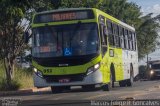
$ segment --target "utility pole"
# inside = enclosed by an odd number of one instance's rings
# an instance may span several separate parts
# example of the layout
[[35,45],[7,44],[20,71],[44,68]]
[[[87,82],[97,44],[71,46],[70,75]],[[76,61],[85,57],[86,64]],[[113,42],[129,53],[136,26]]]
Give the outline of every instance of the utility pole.
[[150,69],[149,71],[150,68],[149,65],[149,60],[150,60],[152,59],[148,56],[148,52],[147,55],[147,78],[149,78]]
[[147,56],[147,71],[149,68],[149,64],[148,53]]

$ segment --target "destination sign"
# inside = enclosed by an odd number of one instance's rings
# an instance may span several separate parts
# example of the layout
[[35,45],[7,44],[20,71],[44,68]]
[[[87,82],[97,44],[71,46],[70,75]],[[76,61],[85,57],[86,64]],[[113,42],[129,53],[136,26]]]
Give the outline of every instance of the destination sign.
[[93,11],[89,10],[82,10],[84,11],[80,10],[82,11],[72,11],[60,12],[56,12],[45,14],[38,14],[35,16],[34,23],[41,23],[54,22],[63,21],[76,20],[91,19],[93,19],[94,18]]

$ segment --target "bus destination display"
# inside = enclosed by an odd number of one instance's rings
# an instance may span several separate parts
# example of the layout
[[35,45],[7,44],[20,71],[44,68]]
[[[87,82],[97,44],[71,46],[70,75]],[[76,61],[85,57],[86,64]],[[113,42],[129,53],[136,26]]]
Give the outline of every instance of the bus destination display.
[[54,12],[56,13],[52,12],[54,13],[43,14],[39,14],[35,16],[34,23],[41,23],[54,22],[63,21],[76,20],[91,19],[95,18],[94,17],[93,12],[88,10],[89,11],[77,11],[63,12]]

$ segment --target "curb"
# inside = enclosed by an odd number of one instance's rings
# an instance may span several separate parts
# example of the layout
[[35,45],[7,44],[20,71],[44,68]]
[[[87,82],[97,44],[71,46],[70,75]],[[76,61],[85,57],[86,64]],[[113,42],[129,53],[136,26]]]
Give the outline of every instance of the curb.
[[16,91],[0,91],[0,96],[6,96],[19,95],[31,93],[41,92],[48,91],[51,89],[48,87],[46,88],[36,88],[24,89]]

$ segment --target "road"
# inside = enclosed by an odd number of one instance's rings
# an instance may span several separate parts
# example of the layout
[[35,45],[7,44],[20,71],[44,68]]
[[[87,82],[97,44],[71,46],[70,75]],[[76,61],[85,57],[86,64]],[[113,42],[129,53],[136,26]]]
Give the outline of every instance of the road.
[[[63,104],[73,101],[71,102],[76,101],[75,105],[76,104],[81,104],[76,102],[81,102],[86,103],[83,101],[100,100],[126,100],[127,98],[134,99],[142,100],[143,99],[160,99],[160,80],[156,80],[158,81],[139,81],[135,82],[133,87],[119,87],[118,83],[111,91],[103,91],[99,88],[101,87],[96,87],[96,89],[91,91],[83,91],[81,88],[77,87],[72,88],[70,91],[68,91],[61,93],[56,94],[52,94],[51,91],[40,92],[24,95],[13,96],[1,97],[0,99],[7,98],[15,98],[20,99],[23,101],[28,101],[27,103],[36,104],[33,106],[37,106],[36,103],[43,105],[48,103],[54,100],[58,102],[67,101]],[[48,105],[53,105],[52,103]],[[74,104],[70,105],[69,103],[69,106],[71,106]],[[33,101],[30,101],[31,100]]]

